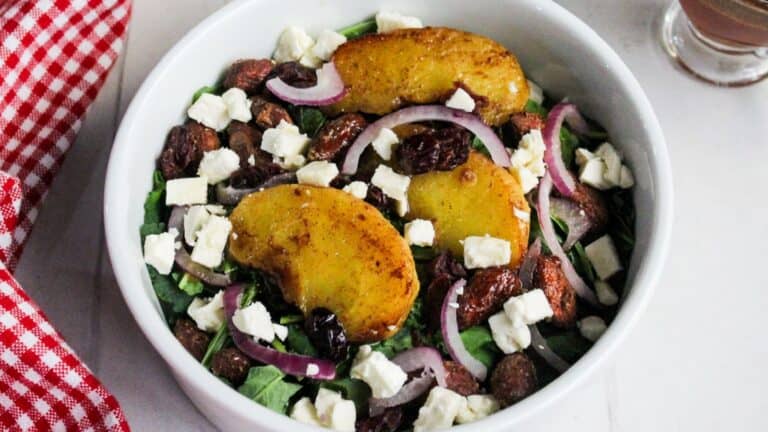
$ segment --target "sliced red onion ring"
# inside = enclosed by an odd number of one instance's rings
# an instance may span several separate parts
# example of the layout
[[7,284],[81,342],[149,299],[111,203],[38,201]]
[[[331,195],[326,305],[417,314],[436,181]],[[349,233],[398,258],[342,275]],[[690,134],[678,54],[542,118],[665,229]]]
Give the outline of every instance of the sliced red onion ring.
[[529,325],[531,336],[531,347],[541,356],[543,360],[556,370],[561,373],[565,372],[570,366],[570,364],[557,355],[548,345],[545,338],[541,334],[536,325]]
[[[215,272],[208,268],[192,260],[182,243],[182,247],[176,251],[175,262],[186,272],[198,279],[210,285],[223,287],[227,286],[232,282],[228,275]],[[172,210],[168,223],[168,229],[175,229],[183,236],[184,229],[183,226],[183,221],[186,210],[184,206],[175,206]]]
[[336,372],[335,364],[331,361],[290,353],[283,353],[268,347],[263,346],[247,335],[241,332],[233,323],[232,318],[239,305],[239,299],[243,292],[244,288],[242,284],[228,286],[225,292],[223,300],[228,329],[236,346],[247,355],[257,361],[275,366],[286,374],[297,376],[305,376],[309,378],[320,380],[331,380],[335,378]]
[[550,198],[551,210],[551,214],[563,221],[568,227],[568,236],[563,244],[563,248],[566,252],[589,231],[592,225],[586,213],[574,202],[568,199],[556,198]]
[[525,257],[519,269],[519,276],[522,286],[526,291],[532,288],[533,275],[538,258],[541,253],[541,238],[537,238],[529,247]]
[[442,121],[454,123],[467,129],[481,140],[497,165],[504,167],[510,166],[510,158],[501,139],[496,135],[492,128],[483,123],[481,119],[474,114],[449,108],[442,105],[424,105],[405,108],[385,116],[368,126],[357,138],[350,147],[342,167],[342,173],[350,175],[356,173],[360,158],[367,147],[384,127],[391,129],[402,124],[424,121]]
[[562,157],[560,134],[563,122],[567,121],[570,126],[578,133],[587,133],[589,130],[587,123],[579,113],[575,105],[568,103],[561,103],[553,107],[549,113],[542,133],[546,147],[544,158],[556,189],[565,197],[570,197],[575,190],[576,185],[576,181],[566,166]]
[[369,415],[372,417],[382,414],[388,408],[405,404],[414,400],[429,390],[433,383],[434,377],[431,373],[425,371],[421,376],[414,378],[402,387],[399,392],[390,398],[380,399],[373,398],[369,399]]
[[443,338],[451,358],[466,368],[474,377],[480,381],[484,381],[487,375],[487,370],[486,366],[471,355],[466,349],[460,336],[457,318],[457,308],[458,290],[462,289],[466,284],[465,279],[460,279],[451,286],[443,302],[441,312],[441,326]]
[[297,182],[296,174],[293,172],[284,173],[278,174],[266,180],[258,186],[254,188],[235,188],[231,186],[225,186],[224,183],[219,183],[216,187],[216,194],[217,200],[220,204],[229,205],[237,205],[245,196],[258,191],[284,184],[289,184]]
[[278,98],[294,105],[315,106],[321,106],[330,105],[340,100],[346,95],[347,91],[345,85],[334,64],[330,62],[323,65],[321,69],[317,71],[317,82],[315,86],[304,88],[293,87],[283,81],[278,77],[270,79],[266,83],[266,87]]
[[578,274],[563,250],[556,236],[551,218],[550,209],[550,195],[552,188],[552,180],[548,171],[540,182],[537,197],[537,213],[539,222],[545,243],[552,253],[552,254],[560,259],[562,268],[566,277],[579,296],[594,306],[599,306],[595,295]]
[[399,366],[406,372],[412,372],[421,369],[429,370],[435,378],[438,384],[443,387],[447,387],[446,372],[441,354],[436,349],[429,347],[416,347],[403,352],[394,357],[391,361]]

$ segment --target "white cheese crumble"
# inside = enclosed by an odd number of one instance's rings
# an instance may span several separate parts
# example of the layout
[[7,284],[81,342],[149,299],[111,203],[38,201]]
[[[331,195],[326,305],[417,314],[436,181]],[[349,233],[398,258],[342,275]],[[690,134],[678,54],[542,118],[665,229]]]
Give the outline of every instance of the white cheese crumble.
[[281,120],[277,127],[268,129],[264,131],[260,147],[263,150],[273,155],[274,162],[281,164],[285,168],[292,168],[301,166],[305,163],[305,159],[302,154],[307,147],[310,141],[309,137],[305,134],[301,134],[297,126]]
[[396,173],[389,167],[385,165],[379,165],[376,169],[370,183],[380,188],[385,195],[397,201],[398,207],[398,212],[402,217],[407,213],[408,209],[407,192],[411,181],[410,177]]
[[340,45],[344,44],[348,40],[345,36],[333,31],[327,30],[323,30],[318,37],[316,42],[311,49],[311,53],[316,57],[324,61],[330,60],[333,54]]
[[606,190],[616,187],[627,189],[634,186],[634,177],[630,169],[622,163],[622,159],[619,153],[610,143],[607,142],[600,145],[594,153],[584,149],[577,149],[575,156],[576,163],[579,167],[579,180],[583,183],[600,190]]
[[275,335],[279,340],[283,341],[287,338],[288,334],[289,331],[287,326],[281,325],[282,324],[273,323],[272,325]]
[[308,49],[309,50],[314,44],[314,40],[301,28],[294,26],[288,26],[280,35],[277,43],[277,47],[273,55],[274,60],[280,63],[294,61],[299,61]]
[[519,296],[512,297],[504,303],[504,311],[515,326],[519,326],[530,325],[553,316],[553,311],[547,298],[542,289],[534,289]]
[[232,225],[228,218],[221,216],[216,216],[212,215],[198,232],[196,242],[191,255],[191,260],[209,268],[213,268],[219,266],[223,259],[223,253]]
[[423,432],[446,429],[451,427],[460,412],[466,409],[467,401],[464,397],[448,389],[437,386],[431,390],[425,403],[419,410],[417,419],[414,423],[414,432]]
[[223,300],[224,290],[221,290],[210,299],[204,299],[197,297],[192,301],[187,309],[187,313],[196,322],[198,329],[208,332],[214,332],[218,330],[224,322],[225,317],[224,312]]
[[468,92],[461,88],[458,88],[449,99],[445,103],[446,107],[463,111],[468,112],[473,112],[475,108],[476,104],[474,100]]
[[393,148],[399,141],[398,137],[390,128],[381,128],[376,136],[372,141],[371,145],[375,151],[383,160],[387,161],[391,160]]
[[383,354],[377,351],[373,351],[369,345],[364,345],[359,348],[358,353],[354,360],[353,365],[350,371],[350,377],[364,381],[371,388],[373,397],[378,398],[386,398],[394,396],[402,387],[407,379],[407,374],[396,364],[392,362]]
[[377,25],[378,33],[384,33],[399,29],[414,28],[422,28],[423,24],[420,19],[410,16],[405,16],[395,12],[385,11],[380,11],[375,18]]
[[205,152],[199,166],[197,173],[199,176],[207,178],[208,183],[213,185],[229,178],[233,172],[239,169],[240,165],[239,155],[229,148],[221,148]]
[[210,216],[207,206],[201,205],[196,205],[190,207],[184,216],[183,224],[184,226],[184,238],[187,244],[194,247],[196,240],[198,231],[203,227],[208,220]]
[[228,116],[233,120],[236,120],[245,123],[249,122],[252,118],[251,107],[252,102],[248,98],[246,92],[239,88],[231,88],[223,93],[221,97],[227,107]]
[[221,97],[210,93],[204,93],[188,108],[187,115],[192,119],[218,132],[224,130],[229,124],[231,120],[229,114],[227,105]]
[[606,330],[607,327],[603,319],[597,316],[588,316],[577,322],[577,325],[582,336],[590,341],[595,342],[599,339]]
[[367,195],[368,189],[368,185],[361,181],[353,181],[342,189],[343,191],[348,193],[359,199],[365,199]]
[[323,426],[320,422],[320,420],[317,414],[317,410],[311,400],[307,397],[303,397],[294,404],[290,413],[290,417],[293,419],[303,423],[315,426]]
[[494,341],[501,351],[508,355],[523,350],[529,346],[531,342],[531,334],[527,325],[516,325],[509,317],[506,312],[502,311],[490,317],[488,321]]
[[299,184],[305,184],[324,187],[329,186],[332,180],[338,176],[339,172],[338,168],[334,163],[326,161],[314,161],[299,169],[296,173]]
[[244,308],[236,310],[232,318],[232,322],[238,330],[246,334],[253,336],[256,341],[261,340],[270,343],[274,340],[275,334],[270,313],[261,302],[257,301]]
[[475,394],[477,395],[470,395],[466,397],[467,403],[465,407],[461,410],[459,412],[456,418],[457,423],[464,424],[476,421],[486,417],[498,411],[501,408],[498,402],[492,395]]
[[[298,421],[308,424],[323,427],[342,432],[354,432],[355,428],[356,414],[356,409],[353,401],[343,399],[339,393],[322,388],[319,388],[314,405],[309,398],[304,397],[295,403],[291,411],[290,417]],[[318,366],[310,364],[310,366]]]
[[589,260],[592,264],[600,280],[607,280],[616,273],[623,269],[617,252],[613,242],[609,235],[606,234],[585,247],[585,252]]
[[606,282],[598,279],[595,283],[595,289],[598,300],[601,304],[608,306],[613,306],[617,304],[619,299],[617,294],[610,285]]
[[526,80],[529,88],[529,100],[533,101],[540,105],[544,102],[544,94],[542,88],[537,84],[530,80]]
[[546,170],[546,165],[544,162],[544,155],[546,148],[540,129],[534,129],[522,137],[517,148],[512,154],[510,160],[511,162],[510,171],[516,174],[521,185],[524,193],[528,193],[538,185],[539,178],[545,174]]
[[184,178],[169,180],[166,183],[166,205],[170,206],[175,205],[183,205],[204,204],[207,202],[208,190],[208,181],[206,177],[192,177],[190,178]]
[[175,240],[179,233],[174,227],[167,232],[159,234],[151,234],[146,236],[144,243],[144,261],[155,268],[159,274],[166,275],[170,273],[173,265],[176,252],[176,244]]
[[471,236],[466,238],[462,241],[463,247],[464,264],[467,269],[485,268],[509,264],[511,257],[511,245],[509,241],[492,237],[486,234],[484,237],[478,236]]
[[208,212],[215,215],[224,215],[226,214],[226,210],[223,206],[218,204],[213,204],[215,205],[206,205],[205,207]]
[[404,238],[409,245],[420,246],[424,246],[428,247],[433,245],[435,237],[435,230],[431,220],[416,219],[405,224],[404,229]]

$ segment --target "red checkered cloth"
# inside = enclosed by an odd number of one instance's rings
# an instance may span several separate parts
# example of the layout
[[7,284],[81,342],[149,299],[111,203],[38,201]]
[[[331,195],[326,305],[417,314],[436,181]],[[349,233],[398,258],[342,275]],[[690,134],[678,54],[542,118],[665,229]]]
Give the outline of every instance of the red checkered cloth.
[[41,203],[81,124],[81,119],[96,96],[121,49],[130,13],[130,0],[0,0],[0,431],[128,431],[129,427],[116,399],[101,384],[71,350],[43,313],[12,276],[25,240],[29,234]]

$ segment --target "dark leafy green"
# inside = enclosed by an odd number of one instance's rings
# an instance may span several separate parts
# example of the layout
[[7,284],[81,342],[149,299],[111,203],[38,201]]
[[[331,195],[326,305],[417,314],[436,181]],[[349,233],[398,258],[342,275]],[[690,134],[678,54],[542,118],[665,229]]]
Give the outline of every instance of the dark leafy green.
[[477,151],[481,153],[487,157],[490,158],[490,154],[487,149],[483,142],[479,138],[475,136],[472,140],[471,145],[472,148]]
[[614,189],[608,193],[607,202],[612,218],[608,231],[614,241],[620,257],[625,265],[629,262],[635,243],[634,229],[636,216],[632,194],[631,190],[619,189]]
[[431,247],[411,246],[411,251],[413,256],[416,261],[428,261],[434,259],[437,255],[436,251]]
[[393,336],[372,346],[373,350],[383,353],[386,357],[391,358],[400,352],[405,351],[413,347],[413,343],[411,333],[409,328],[405,327]]
[[291,315],[287,315],[280,317],[279,322],[282,325],[294,324],[299,323],[303,323],[304,319],[303,315],[299,314],[289,314]]
[[160,301],[167,319],[169,323],[175,322],[176,318],[184,314],[189,305],[192,301],[193,297],[180,290],[171,276],[159,274],[153,267],[147,266],[148,271],[155,293]]
[[589,283],[595,283],[596,277],[593,266],[586,255],[584,248],[581,242],[576,242],[568,253],[568,256],[570,260],[579,274],[587,279]]
[[227,324],[223,323],[209,343],[203,358],[201,362],[205,367],[209,367],[211,359],[214,354],[222,349],[225,345],[229,338],[229,334]]
[[490,330],[485,326],[475,326],[462,331],[460,335],[463,343],[468,352],[487,367],[491,367],[499,357],[500,353],[493,340]]
[[158,234],[165,231],[165,223],[167,211],[167,207],[164,203],[165,181],[160,171],[155,171],[153,175],[153,187],[146,199],[144,205],[144,222],[140,229],[140,234],[143,242],[145,237],[150,234]]
[[299,107],[291,105],[288,109],[297,126],[301,132],[306,134],[310,137],[314,137],[326,122],[326,117],[321,111],[315,108],[305,107]]
[[238,389],[239,392],[249,398],[281,414],[285,414],[287,409],[290,398],[303,387],[299,384],[291,383],[284,381],[285,375],[281,371],[274,366],[270,365],[251,368],[245,381]]
[[289,331],[285,342],[292,352],[315,357],[319,354],[314,346],[313,346],[303,328],[299,325],[294,324],[288,326]]
[[580,145],[578,137],[574,134],[568,130],[566,126],[563,126],[560,131],[561,149],[562,158],[564,162],[566,167],[571,167],[574,161],[574,157],[575,151]]
[[585,354],[592,344],[587,340],[581,336],[575,331],[570,331],[552,336],[546,338],[548,346],[556,353],[570,364],[576,361]]
[[343,35],[349,40],[357,38],[367,34],[376,33],[378,29],[375,18],[370,18],[365,20],[340,29],[338,32]]
[[545,117],[548,115],[548,110],[541,105],[536,102],[532,100],[528,100],[524,108],[525,112],[531,113],[538,114]]
[[320,387],[341,393],[345,399],[354,401],[358,414],[362,416],[368,409],[368,401],[371,396],[371,391],[369,386],[362,381],[350,378],[344,378],[323,382]]
[[179,289],[180,289],[189,295],[194,296],[203,292],[204,288],[203,284],[200,280],[189,274],[185,273],[179,281],[178,284]]

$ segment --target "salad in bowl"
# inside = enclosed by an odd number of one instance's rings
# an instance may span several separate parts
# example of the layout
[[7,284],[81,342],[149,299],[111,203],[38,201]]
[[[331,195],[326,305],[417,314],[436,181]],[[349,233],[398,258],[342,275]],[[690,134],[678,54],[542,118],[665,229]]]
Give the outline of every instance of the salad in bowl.
[[573,103],[548,99],[545,91],[528,79],[513,54],[494,40],[454,28],[424,27],[418,18],[380,11],[375,17],[336,31],[328,30],[311,36],[299,27],[286,27],[271,58],[242,59],[228,66],[219,81],[194,93],[185,122],[170,129],[158,160],[140,231],[149,276],[170,328],[182,346],[210,372],[252,401],[304,423],[341,431],[429,431],[472,422],[518,402],[561,375],[591,347],[610,324],[620,304],[634,244],[633,173],[598,122],[583,117]]

